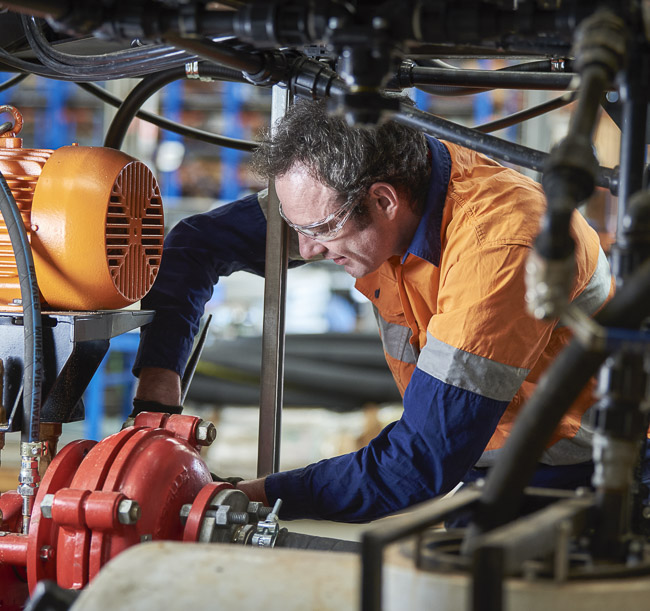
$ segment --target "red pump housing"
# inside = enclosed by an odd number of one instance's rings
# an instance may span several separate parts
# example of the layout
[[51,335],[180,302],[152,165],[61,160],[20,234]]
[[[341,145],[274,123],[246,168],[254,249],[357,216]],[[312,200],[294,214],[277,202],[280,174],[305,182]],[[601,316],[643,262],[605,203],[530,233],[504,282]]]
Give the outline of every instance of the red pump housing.
[[[0,538],[0,607],[19,610],[38,581],[49,578],[65,588],[80,589],[96,576],[103,565],[122,551],[142,541],[155,540],[183,540],[185,527],[180,515],[183,505],[191,504],[208,484],[213,497],[212,477],[199,452],[201,446],[209,444],[214,437],[214,426],[194,416],[142,413],[135,419],[135,424],[99,442],[84,440],[74,441],[63,448],[48,467],[37,495],[28,535],[20,534],[21,514],[21,498],[15,491],[0,495],[3,534]],[[221,484],[220,488],[231,488],[230,484]],[[213,428],[206,436],[206,425]]]

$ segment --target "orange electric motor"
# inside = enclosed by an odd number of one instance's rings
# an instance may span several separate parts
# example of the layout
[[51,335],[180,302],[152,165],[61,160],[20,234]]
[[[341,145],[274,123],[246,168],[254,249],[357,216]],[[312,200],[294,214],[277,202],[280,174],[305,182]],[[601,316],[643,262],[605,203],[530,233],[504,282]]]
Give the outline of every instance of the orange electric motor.
[[[15,122],[13,131],[0,135],[0,168],[19,207],[32,246],[36,276],[44,307],[51,310],[93,310],[122,308],[141,299],[153,285],[160,264],[164,233],[163,212],[160,191],[154,176],[144,164],[117,150],[97,147],[68,146],[55,150],[22,148],[22,139],[16,137],[22,126],[22,116],[14,107],[2,106],[0,112],[12,112]],[[0,218],[0,310],[21,309],[19,280],[13,251],[4,221]]]

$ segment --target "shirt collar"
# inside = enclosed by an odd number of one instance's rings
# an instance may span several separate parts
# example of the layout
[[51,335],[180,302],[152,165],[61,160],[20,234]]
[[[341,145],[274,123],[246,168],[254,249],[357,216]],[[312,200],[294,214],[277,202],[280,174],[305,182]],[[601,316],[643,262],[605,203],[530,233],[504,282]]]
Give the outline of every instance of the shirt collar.
[[401,260],[403,264],[410,253],[428,261],[436,266],[440,265],[441,247],[441,232],[444,204],[446,198],[451,168],[451,159],[448,149],[438,140],[429,136],[425,136],[429,147],[431,158],[431,173],[424,211],[407,251]]

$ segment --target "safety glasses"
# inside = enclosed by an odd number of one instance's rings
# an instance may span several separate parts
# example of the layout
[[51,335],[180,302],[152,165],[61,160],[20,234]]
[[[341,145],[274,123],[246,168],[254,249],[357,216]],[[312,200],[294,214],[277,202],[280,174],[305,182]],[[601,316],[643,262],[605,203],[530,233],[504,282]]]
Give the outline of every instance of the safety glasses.
[[349,219],[355,209],[358,202],[358,198],[352,198],[344,204],[335,212],[329,215],[323,219],[307,225],[300,225],[292,223],[285,215],[283,211],[281,201],[279,207],[279,213],[286,223],[292,228],[298,232],[312,239],[320,241],[327,241],[335,238]]

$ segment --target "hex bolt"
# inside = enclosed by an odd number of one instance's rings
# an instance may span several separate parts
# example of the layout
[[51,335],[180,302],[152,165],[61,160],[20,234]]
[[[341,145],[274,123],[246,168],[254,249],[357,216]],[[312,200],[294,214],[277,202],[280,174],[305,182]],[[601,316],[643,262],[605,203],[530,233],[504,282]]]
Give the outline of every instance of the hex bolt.
[[216,437],[216,428],[213,423],[209,422],[210,421],[201,420],[198,425],[196,429],[195,438],[197,443],[202,446],[208,446],[212,444]]
[[43,498],[40,505],[41,513],[42,517],[49,519],[53,518],[52,517],[52,507],[54,498],[54,494],[46,494]]
[[247,512],[252,519],[257,520],[260,518],[260,510],[265,506],[260,502],[252,501],[248,503]]
[[271,513],[272,512],[272,508],[267,506],[262,506],[258,511],[258,517],[261,521],[262,520],[266,519]]
[[54,555],[54,549],[49,545],[45,545],[40,548],[39,553],[39,557],[42,561],[46,562],[52,559]]
[[232,511],[228,513],[228,522],[231,524],[249,524],[249,514],[245,512],[234,512]]
[[135,524],[139,519],[141,515],[141,509],[138,503],[130,499],[123,499],[118,506],[118,520],[121,524],[128,525]]
[[187,519],[188,518],[192,508],[192,504],[185,504],[181,507],[180,514],[180,518],[183,523],[185,523]]

